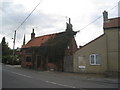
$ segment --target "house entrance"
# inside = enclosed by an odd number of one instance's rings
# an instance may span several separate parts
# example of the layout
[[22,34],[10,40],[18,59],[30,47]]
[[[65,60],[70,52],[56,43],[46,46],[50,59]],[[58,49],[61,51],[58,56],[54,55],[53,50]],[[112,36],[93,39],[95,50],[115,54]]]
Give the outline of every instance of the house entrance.
[[37,68],[39,68],[41,64],[41,57],[39,56],[37,56]]
[[73,56],[65,56],[64,61],[64,71],[67,72],[73,72]]

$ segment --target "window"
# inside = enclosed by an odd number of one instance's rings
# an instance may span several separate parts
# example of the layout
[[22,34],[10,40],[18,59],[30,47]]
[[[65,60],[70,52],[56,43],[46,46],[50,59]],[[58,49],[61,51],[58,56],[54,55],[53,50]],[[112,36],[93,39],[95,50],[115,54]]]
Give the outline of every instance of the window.
[[26,62],[31,62],[31,57],[29,56],[26,57]]
[[100,56],[97,54],[93,54],[91,55],[90,56],[90,64],[93,65],[100,65]]
[[83,56],[79,56],[78,59],[78,63],[79,65],[83,65]]

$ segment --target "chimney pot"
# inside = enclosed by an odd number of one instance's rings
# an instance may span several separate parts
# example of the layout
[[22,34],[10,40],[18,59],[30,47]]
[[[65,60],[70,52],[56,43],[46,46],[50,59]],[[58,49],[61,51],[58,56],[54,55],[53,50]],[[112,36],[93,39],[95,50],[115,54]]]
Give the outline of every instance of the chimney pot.
[[35,38],[34,28],[33,27],[33,32],[31,34],[31,40]]
[[103,13],[103,18],[104,22],[108,21],[108,13],[109,12],[105,11]]

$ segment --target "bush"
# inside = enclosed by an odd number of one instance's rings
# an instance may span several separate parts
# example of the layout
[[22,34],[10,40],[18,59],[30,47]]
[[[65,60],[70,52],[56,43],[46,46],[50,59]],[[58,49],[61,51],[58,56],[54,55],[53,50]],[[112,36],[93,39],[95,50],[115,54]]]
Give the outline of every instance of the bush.
[[3,56],[2,59],[2,63],[7,64],[15,65],[19,65],[20,63],[20,61],[16,56],[14,61],[13,59],[13,56]]

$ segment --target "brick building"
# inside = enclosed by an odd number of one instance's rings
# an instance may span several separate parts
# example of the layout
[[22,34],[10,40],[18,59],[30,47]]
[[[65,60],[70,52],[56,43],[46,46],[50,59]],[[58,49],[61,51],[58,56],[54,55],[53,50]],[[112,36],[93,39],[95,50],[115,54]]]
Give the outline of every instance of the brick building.
[[[41,70],[49,70],[64,71],[71,72],[73,69],[73,55],[74,53],[77,49],[76,40],[75,42],[74,34],[75,36],[77,32],[74,32],[72,28],[72,23],[71,25],[70,20],[69,18],[69,23],[66,23],[66,30],[63,32],[51,34],[37,37],[35,37],[34,28],[33,31],[31,34],[31,40],[27,42],[29,43],[23,45],[22,47],[21,54],[21,63],[22,67],[31,68]],[[25,38],[24,39],[25,41]]]

